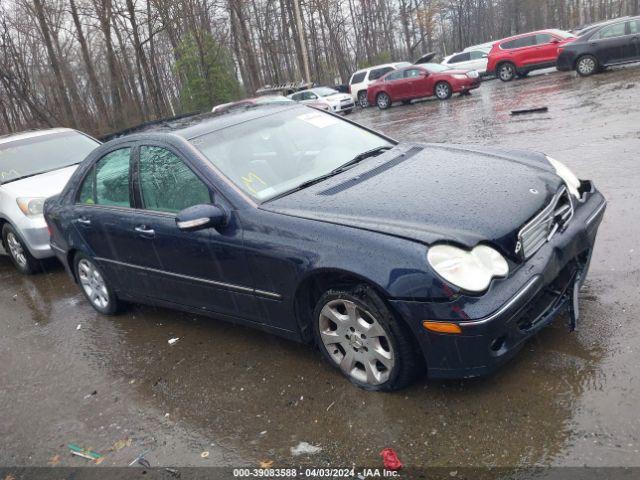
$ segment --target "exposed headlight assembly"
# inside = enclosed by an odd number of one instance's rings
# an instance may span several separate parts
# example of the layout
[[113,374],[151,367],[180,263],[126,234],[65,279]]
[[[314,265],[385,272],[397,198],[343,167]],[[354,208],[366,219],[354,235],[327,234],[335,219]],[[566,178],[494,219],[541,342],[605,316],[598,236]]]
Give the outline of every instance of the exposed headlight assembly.
[[508,263],[498,251],[486,245],[478,245],[470,251],[449,245],[440,244],[432,246],[428,249],[427,258],[430,265],[442,278],[466,291],[478,293],[486,290],[493,278],[506,276],[509,271]]
[[549,162],[554,168],[558,176],[560,176],[567,186],[570,193],[576,198],[580,198],[579,190],[580,186],[580,181],[576,175],[565,165],[563,163],[548,156],[546,157]]
[[43,214],[44,203],[47,198],[37,197],[22,197],[16,199],[18,205],[20,209],[25,215],[29,217],[33,217],[38,216]]

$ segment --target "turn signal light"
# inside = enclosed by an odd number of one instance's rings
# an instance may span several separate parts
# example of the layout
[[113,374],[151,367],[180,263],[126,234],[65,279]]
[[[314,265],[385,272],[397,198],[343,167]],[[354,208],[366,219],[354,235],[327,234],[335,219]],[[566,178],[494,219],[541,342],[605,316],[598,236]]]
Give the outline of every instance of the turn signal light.
[[459,334],[462,332],[460,326],[454,323],[445,322],[423,321],[423,327],[428,330],[440,333]]

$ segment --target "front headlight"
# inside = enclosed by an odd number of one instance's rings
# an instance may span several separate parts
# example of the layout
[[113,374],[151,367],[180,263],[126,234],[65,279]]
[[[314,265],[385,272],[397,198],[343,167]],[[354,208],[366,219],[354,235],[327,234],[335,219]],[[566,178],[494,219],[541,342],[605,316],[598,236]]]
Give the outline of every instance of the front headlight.
[[453,74],[452,77],[459,80],[463,80],[467,79],[467,75],[465,74]]
[[493,277],[503,277],[507,275],[509,270],[508,264],[502,255],[491,247],[484,245],[478,245],[470,251],[448,245],[434,245],[428,249],[427,259],[432,268],[442,277],[449,282],[467,291],[474,292],[482,292],[487,289]]
[[20,209],[26,216],[31,217],[38,216],[43,214],[44,203],[47,198],[37,197],[24,197],[16,199],[18,205]]
[[567,186],[570,193],[577,198],[581,197],[580,196],[579,191],[580,185],[580,181],[576,175],[565,165],[563,163],[548,156],[545,156],[549,162],[554,168],[558,176],[560,176]]

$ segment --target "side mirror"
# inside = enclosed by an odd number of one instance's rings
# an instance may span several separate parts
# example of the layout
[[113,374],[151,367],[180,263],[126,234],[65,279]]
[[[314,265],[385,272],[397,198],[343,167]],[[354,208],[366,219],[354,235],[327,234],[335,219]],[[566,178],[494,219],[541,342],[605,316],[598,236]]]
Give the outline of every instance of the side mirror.
[[195,231],[210,228],[216,228],[224,225],[227,220],[227,216],[223,209],[215,205],[209,204],[202,204],[187,208],[178,213],[176,220],[176,224],[179,229],[183,231]]
[[427,77],[431,74],[427,71],[423,71],[422,74],[423,77]]
[[560,40],[556,38],[553,38],[551,41],[552,44],[556,44],[560,43]]

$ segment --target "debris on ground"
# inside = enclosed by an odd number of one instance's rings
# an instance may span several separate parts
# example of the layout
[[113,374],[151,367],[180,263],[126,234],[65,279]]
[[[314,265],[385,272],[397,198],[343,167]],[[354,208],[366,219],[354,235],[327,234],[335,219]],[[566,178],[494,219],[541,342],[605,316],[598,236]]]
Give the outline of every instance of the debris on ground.
[[110,448],[114,451],[118,451],[123,449],[123,448],[131,446],[132,442],[132,438],[124,438],[126,439],[121,439],[115,442],[113,446]]
[[179,478],[181,477],[180,472],[176,469],[165,467],[165,471],[167,471],[171,476],[175,478]]
[[291,455],[296,456],[307,454],[314,454],[318,453],[322,451],[322,447],[312,445],[306,442],[301,442],[295,447],[291,447]]
[[179,337],[174,337],[176,338],[172,338],[168,340],[168,344],[170,345],[174,345],[179,339]]
[[81,328],[81,324],[78,324],[76,328],[76,330],[80,330]]
[[268,469],[273,467],[274,461],[272,460],[261,460],[260,463],[260,468],[263,469]]
[[98,395],[97,394],[97,390],[92,391],[91,393],[84,396],[84,399],[87,399],[91,397],[92,396]]
[[398,457],[395,451],[391,448],[384,448],[380,453],[383,459],[383,464],[385,469],[390,470],[400,470],[403,466]]
[[57,466],[60,462],[60,455],[54,455],[49,459],[48,464],[50,466]]
[[548,107],[544,106],[542,107],[536,107],[521,109],[513,110],[511,111],[511,115],[518,115],[532,113],[543,113],[548,111]]
[[151,467],[150,463],[143,457],[151,450],[146,450],[141,453],[128,464],[128,466],[132,466],[138,463],[143,466],[147,468],[151,468]]
[[329,410],[335,403],[335,401],[333,401],[326,409],[326,411],[330,411]]
[[68,444],[68,447],[72,454],[84,458],[95,461],[96,463],[100,463],[103,457],[102,455],[89,449],[83,448],[75,444]]
[[201,458],[205,458],[205,459],[209,457],[210,452],[208,451],[203,451],[201,454]]

